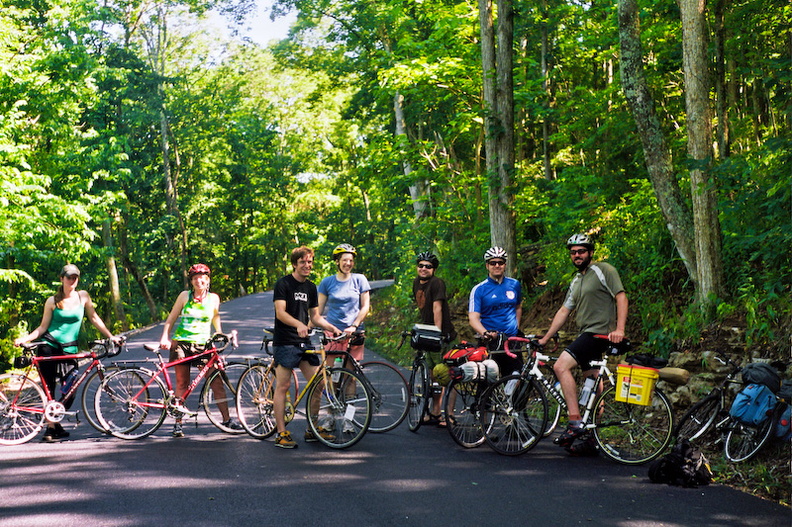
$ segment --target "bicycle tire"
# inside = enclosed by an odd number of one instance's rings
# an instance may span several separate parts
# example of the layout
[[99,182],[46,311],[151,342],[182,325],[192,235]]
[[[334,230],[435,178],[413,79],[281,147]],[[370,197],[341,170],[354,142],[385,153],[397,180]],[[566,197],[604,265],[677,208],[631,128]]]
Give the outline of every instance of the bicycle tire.
[[594,416],[594,434],[602,452],[608,457],[622,464],[635,465],[647,463],[661,454],[668,446],[672,440],[673,422],[672,408],[666,396],[660,391],[655,389],[649,405],[644,406],[618,401],[614,398],[618,389],[614,386],[610,386],[597,397],[594,408],[599,409]]
[[121,369],[107,376],[96,393],[95,410],[99,421],[109,434],[122,439],[131,440],[144,438],[155,432],[163,424],[166,414],[167,391],[162,381],[147,370],[135,368]]
[[[535,447],[544,435],[548,419],[548,407],[543,386],[535,379],[525,379],[518,375],[509,375],[500,379],[486,389],[482,397],[480,416],[480,422],[486,441],[491,448],[500,454],[514,456],[523,454]],[[512,380],[514,385],[506,390]]]
[[[373,412],[372,397],[364,380],[355,372],[341,368],[328,368],[326,377],[329,388],[325,387],[321,373],[317,374],[306,393],[306,411],[309,427],[318,441],[331,448],[338,449],[348,448],[359,442],[366,433],[370,425]],[[316,407],[312,410],[312,402],[316,402]]]
[[485,442],[485,437],[479,421],[479,403],[480,385],[475,382],[459,382],[452,380],[448,387],[444,396],[442,406],[447,428],[453,440],[458,444],[466,448],[476,448]]
[[427,365],[425,361],[414,362],[409,382],[409,405],[407,417],[409,429],[413,432],[417,432],[423,424],[423,419],[427,412],[430,398],[430,384]]
[[107,430],[103,427],[99,420],[95,410],[95,401],[96,393],[99,389],[102,382],[105,378],[119,369],[116,365],[95,370],[84,382],[81,398],[81,404],[83,415],[90,426],[99,432],[107,434]]
[[704,435],[712,426],[722,409],[722,400],[719,391],[716,390],[692,406],[679,421],[675,429],[673,434],[677,441],[683,440],[694,441]]
[[369,361],[361,364],[362,373],[368,382],[373,402],[373,413],[368,431],[375,433],[381,433],[393,430],[403,422],[409,410],[409,390],[407,382],[398,369],[386,363],[378,361]]
[[44,426],[45,418],[44,410],[47,402],[43,388],[37,383],[21,375],[15,374],[2,374],[0,378],[0,444],[7,445],[16,445],[26,443],[36,436]]
[[[223,424],[224,420],[219,405],[225,404],[230,418],[238,420],[236,401],[236,392],[239,381],[247,366],[240,363],[225,364],[224,370],[217,369],[207,376],[202,387],[200,398],[204,411],[211,423],[223,432],[231,434],[245,434],[245,428],[231,428]],[[217,378],[222,384],[225,394],[222,398],[217,399],[211,385]]]
[[246,369],[240,378],[237,388],[236,411],[241,424],[246,432],[252,437],[262,440],[271,436],[277,431],[273,407],[274,392],[276,379],[274,369],[264,364],[255,364]]
[[728,431],[724,443],[724,454],[728,460],[735,463],[747,461],[754,457],[770,438],[774,430],[774,425],[777,421],[778,414],[775,410],[771,417],[767,419],[757,426],[747,425],[740,422],[735,419],[731,418],[727,425]]

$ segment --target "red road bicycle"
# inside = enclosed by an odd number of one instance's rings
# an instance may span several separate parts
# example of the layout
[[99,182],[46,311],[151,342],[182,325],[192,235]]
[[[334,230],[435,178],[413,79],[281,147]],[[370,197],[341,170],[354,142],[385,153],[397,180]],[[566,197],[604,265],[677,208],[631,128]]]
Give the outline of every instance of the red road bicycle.
[[[47,422],[56,423],[61,422],[64,418],[74,416],[79,423],[78,411],[68,411],[64,403],[75,397],[78,391],[82,386],[81,405],[84,415],[93,428],[104,433],[104,428],[91,410],[94,406],[94,398],[100,383],[111,373],[102,364],[101,359],[118,355],[125,345],[117,346],[109,339],[105,340],[95,340],[90,343],[90,351],[80,353],[51,356],[35,356],[35,350],[44,342],[35,342],[23,344],[23,355],[16,358],[14,366],[22,371],[21,373],[7,373],[0,376],[0,445],[13,445],[25,443],[37,435]],[[75,377],[60,398],[56,400],[56,394],[50,393],[46,383],[41,382],[41,364],[48,361],[63,360],[91,359],[88,365],[81,374],[75,370]]]
[[[222,391],[225,395],[216,397],[217,404],[224,404],[228,410],[235,407],[235,388],[225,374],[225,364],[221,354],[230,344],[236,348],[236,331],[229,334],[216,334],[207,341],[204,351],[198,354],[171,362],[165,362],[158,347],[151,345],[143,346],[148,350],[156,353],[159,364],[155,371],[144,368],[125,368],[111,374],[103,381],[95,399],[95,408],[98,419],[110,434],[121,439],[137,439],[149,436],[161,426],[167,414],[174,418],[193,417],[197,414],[184,407],[184,402],[203,379],[207,378],[202,398],[205,402],[209,396],[207,392],[214,392],[211,386],[215,378],[222,382]],[[182,398],[176,398],[169,371],[175,365],[202,360],[207,361],[189,385]],[[211,422],[221,430],[231,433],[242,433],[245,431],[229,428],[223,424],[222,418],[205,403],[205,411]]]

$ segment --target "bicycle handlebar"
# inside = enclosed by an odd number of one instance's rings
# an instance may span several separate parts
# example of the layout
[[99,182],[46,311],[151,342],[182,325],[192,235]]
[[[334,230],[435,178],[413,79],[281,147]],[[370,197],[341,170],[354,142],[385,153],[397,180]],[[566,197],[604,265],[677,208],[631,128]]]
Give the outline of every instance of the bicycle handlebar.
[[[62,355],[55,355],[52,357],[67,356],[79,359],[94,356],[98,359],[117,356],[126,348],[126,336],[121,336],[117,338],[122,342],[117,346],[113,340],[109,338],[89,341],[89,345],[90,351],[80,352],[73,354],[60,353]],[[36,349],[41,345],[50,343],[46,341],[35,341],[31,342],[20,344],[23,349],[23,354],[34,355]],[[94,348],[103,348],[103,351],[94,351]]]
[[[511,352],[509,349],[509,342],[516,342],[527,343],[529,348],[533,349],[534,355],[538,350],[542,350],[544,348],[537,342],[540,336],[534,335],[527,335],[524,337],[515,336],[507,338],[504,343],[504,350],[507,355],[512,358],[516,358],[516,354]],[[557,350],[559,341],[558,336],[554,335],[552,339],[556,345],[548,351],[552,352]]]

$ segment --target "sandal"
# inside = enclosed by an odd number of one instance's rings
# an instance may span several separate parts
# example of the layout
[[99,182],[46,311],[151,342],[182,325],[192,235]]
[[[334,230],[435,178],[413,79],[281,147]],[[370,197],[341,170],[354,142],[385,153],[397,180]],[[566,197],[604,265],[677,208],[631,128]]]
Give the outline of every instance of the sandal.
[[438,417],[437,419],[436,426],[439,428],[445,428],[447,427],[447,423],[444,417]]
[[442,417],[437,415],[432,414],[428,412],[424,417],[422,423],[422,424],[427,425],[438,425]]

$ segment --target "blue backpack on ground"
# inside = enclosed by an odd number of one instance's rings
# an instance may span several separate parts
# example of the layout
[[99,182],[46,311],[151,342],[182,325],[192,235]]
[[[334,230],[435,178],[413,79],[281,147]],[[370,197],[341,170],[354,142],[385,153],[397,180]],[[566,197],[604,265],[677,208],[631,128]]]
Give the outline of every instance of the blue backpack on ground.
[[776,398],[772,391],[766,386],[761,384],[749,384],[737,394],[729,412],[732,417],[745,424],[755,426],[760,424],[770,417],[776,405]]

